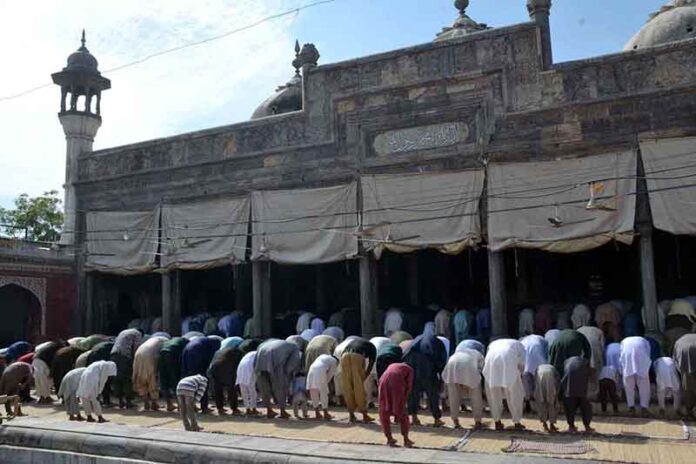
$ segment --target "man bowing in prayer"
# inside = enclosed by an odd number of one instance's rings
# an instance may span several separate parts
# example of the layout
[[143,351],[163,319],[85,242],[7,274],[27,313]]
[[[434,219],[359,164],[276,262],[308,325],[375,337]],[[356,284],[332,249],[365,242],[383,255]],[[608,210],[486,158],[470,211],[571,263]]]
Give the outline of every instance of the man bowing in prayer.
[[592,406],[587,398],[588,388],[591,372],[590,364],[588,360],[577,355],[566,360],[564,370],[564,375],[561,381],[561,392],[563,396],[563,404],[566,417],[569,428],[569,432],[574,433],[578,431],[575,425],[575,416],[578,409],[581,409],[582,419],[586,432],[595,432],[591,426],[592,414]]
[[442,373],[442,378],[447,387],[447,391],[449,402],[450,412],[454,427],[460,429],[459,416],[464,398],[471,398],[475,429],[482,429],[483,402],[481,389],[482,371],[484,363],[484,357],[479,351],[467,349],[455,353],[449,359]]
[[673,355],[677,369],[679,370],[681,376],[682,394],[682,403],[685,408],[685,413],[687,417],[693,418],[696,405],[696,334],[687,334],[678,339],[674,346]]
[[367,340],[362,338],[357,338],[350,341],[344,349],[340,359],[341,380],[344,399],[349,413],[349,418],[351,423],[358,422],[354,412],[358,411],[362,413],[363,417],[363,422],[367,423],[375,420],[367,414],[367,400],[365,386],[365,381],[371,373],[377,355],[375,346]]
[[272,418],[278,415],[273,409],[271,403],[272,396],[280,410],[280,418],[287,419],[291,416],[286,412],[287,399],[290,391],[290,387],[296,375],[301,369],[302,362],[301,353],[296,344],[283,340],[269,340],[259,346],[256,353],[255,368],[257,383],[264,405],[267,410],[267,417]]
[[524,389],[522,381],[522,375],[525,365],[525,349],[521,342],[511,339],[500,339],[490,343],[485,359],[483,373],[485,380],[486,393],[491,410],[491,414],[495,422],[495,429],[499,431],[505,429],[501,420],[503,411],[503,399],[507,400],[508,409],[510,410],[515,430],[522,430],[526,428],[521,424],[524,402]]
[[117,376],[117,367],[115,363],[111,361],[96,361],[85,369],[81,375],[79,384],[75,395],[80,399],[87,418],[87,422],[94,422],[93,413],[97,416],[97,420],[100,424],[108,421],[103,417],[101,406],[98,397],[101,393],[109,377]]
[[423,393],[427,394],[429,407],[432,415],[435,420],[434,425],[438,427],[445,424],[441,419],[441,411],[439,405],[439,397],[441,382],[440,376],[447,362],[448,357],[443,343],[437,336],[428,334],[417,337],[408,349],[404,351],[403,362],[410,365],[414,371],[414,385],[409,397],[409,413],[412,418],[412,425],[421,425],[417,415],[420,405],[420,401]]
[[652,362],[650,355],[650,344],[644,337],[627,337],[621,343],[621,350],[620,359],[627,404],[630,412],[635,414],[635,393],[637,387],[639,394],[639,402],[641,409],[641,414],[646,418],[649,414],[648,410],[651,393],[650,379],[649,375]]
[[411,391],[414,377],[414,371],[408,364],[400,363],[392,363],[386,370],[380,378],[378,392],[379,390],[379,416],[383,431],[387,439],[387,446],[396,446],[396,440],[392,437],[390,420],[393,415],[395,422],[399,423],[404,440],[404,446],[410,448],[415,444],[408,438],[409,426],[409,422],[406,407],[407,399]]

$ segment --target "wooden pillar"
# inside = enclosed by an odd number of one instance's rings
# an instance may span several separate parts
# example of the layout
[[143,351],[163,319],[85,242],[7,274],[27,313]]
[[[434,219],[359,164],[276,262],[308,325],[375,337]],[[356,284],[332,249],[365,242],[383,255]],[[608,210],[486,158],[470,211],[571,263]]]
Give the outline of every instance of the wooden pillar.
[[174,316],[173,297],[173,277],[171,271],[166,271],[161,274],[161,292],[162,324],[164,331],[172,335],[175,328],[173,322]]
[[378,283],[377,262],[372,254],[360,257],[359,277],[360,279],[360,299],[362,336],[369,338],[378,334],[378,324],[377,317],[379,301],[378,300]]
[[657,293],[655,279],[654,256],[651,225],[646,224],[639,227],[640,235],[640,259],[641,283],[643,302],[646,310],[645,331],[648,336],[660,338],[659,330]]
[[529,304],[529,287],[528,264],[527,255],[524,249],[517,249],[515,252],[515,263],[516,285],[516,302],[517,306]]
[[88,335],[94,333],[95,325],[95,312],[94,289],[94,275],[91,273],[85,273],[84,277],[85,293],[85,316],[84,333]]
[[407,262],[409,283],[408,281],[409,291],[409,303],[416,308],[419,304],[419,282],[418,261],[418,257],[417,253],[413,253],[405,256]]
[[272,336],[272,318],[271,295],[271,263],[266,261],[253,261],[252,267],[253,306],[254,336],[265,338]]
[[326,267],[321,264],[315,266],[316,277],[315,280],[315,292],[316,310],[317,314],[326,314],[327,310],[326,291],[326,278],[325,280]]
[[172,329],[169,333],[173,336],[184,335],[181,333],[182,319],[182,278],[183,276],[181,271],[177,270],[172,272],[171,276],[172,282],[172,304],[171,302],[172,310],[172,320],[171,318]]
[[502,252],[493,252],[489,250],[488,255],[489,286],[490,302],[491,307],[492,339],[503,338],[508,337],[507,316],[507,302],[506,293],[504,256]]
[[238,264],[233,267],[234,289],[234,309],[242,311],[246,313],[249,309],[246,307],[247,301],[247,294],[248,290],[247,286],[248,264]]

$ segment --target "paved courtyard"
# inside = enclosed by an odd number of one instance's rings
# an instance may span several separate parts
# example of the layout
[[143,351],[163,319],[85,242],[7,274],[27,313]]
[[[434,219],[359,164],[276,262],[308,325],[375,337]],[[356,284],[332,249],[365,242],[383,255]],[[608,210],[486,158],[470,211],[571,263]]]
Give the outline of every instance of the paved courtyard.
[[[287,420],[225,416],[221,417],[214,414],[199,415],[205,433],[184,432],[177,413],[106,409],[105,416],[111,422],[103,425],[69,422],[60,406],[35,405],[24,408],[28,416],[7,422],[3,434],[10,432],[55,433],[71,432],[77,442],[96,435],[107,442],[115,441],[127,447],[146,436],[150,447],[154,442],[166,447],[167,443],[187,444],[188,453],[199,453],[196,444],[231,453],[241,450],[274,454],[301,461],[305,458],[376,462],[500,462],[527,457],[529,462],[543,462],[551,458],[569,460],[673,464],[692,462],[696,452],[696,440],[692,426],[676,419],[647,419],[624,416],[597,416],[594,423],[597,433],[589,435],[546,434],[532,415],[526,416],[524,422],[528,431],[494,433],[490,419],[483,423],[490,429],[476,432],[469,430],[474,423],[469,417],[462,420],[463,430],[455,430],[450,427],[434,428],[429,417],[421,416],[424,425],[411,429],[418,448],[414,450],[392,449],[383,446],[384,438],[378,425],[352,425],[348,423],[347,414],[340,410],[334,410],[335,420],[331,422],[292,419]],[[181,462],[164,460],[147,462]]]

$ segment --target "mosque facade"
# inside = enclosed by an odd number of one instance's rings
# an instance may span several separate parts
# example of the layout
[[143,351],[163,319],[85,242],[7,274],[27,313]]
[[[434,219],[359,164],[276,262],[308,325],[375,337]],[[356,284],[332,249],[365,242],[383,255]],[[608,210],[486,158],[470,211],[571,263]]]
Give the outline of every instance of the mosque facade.
[[108,124],[108,99],[100,100],[112,83],[98,72],[98,64],[84,44],[53,79],[61,88],[60,120],[67,138],[66,221],[61,247],[74,255],[79,294],[72,317],[74,333],[118,332],[132,319],[159,319],[164,331],[180,334],[182,318],[203,311],[243,310],[250,318],[253,335],[274,336],[278,313],[308,308],[327,316],[344,308],[345,320],[366,336],[380,333],[381,311],[394,305],[420,311],[432,303],[452,309],[463,307],[491,308],[491,336],[513,335],[518,310],[548,301],[567,303],[615,299],[632,301],[642,312],[646,333],[660,335],[659,300],[696,293],[696,269],[687,257],[696,249],[696,189],[690,189],[696,157],[695,1],[674,0],[657,12],[620,53],[570,62],[554,63],[550,31],[551,0],[527,0],[530,22],[493,29],[467,16],[468,1],[456,1],[459,16],[430,43],[333,64],[319,64],[320,53],[313,44],[298,45],[289,80],[257,108],[250,121],[93,152],[92,143],[102,123]]

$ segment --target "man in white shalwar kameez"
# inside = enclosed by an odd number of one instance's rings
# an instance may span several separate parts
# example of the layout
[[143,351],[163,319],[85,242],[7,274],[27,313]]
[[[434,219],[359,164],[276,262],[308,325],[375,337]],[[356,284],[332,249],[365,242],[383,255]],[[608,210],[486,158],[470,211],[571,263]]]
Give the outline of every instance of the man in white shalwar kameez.
[[654,361],[653,366],[656,378],[657,394],[657,398],[661,415],[665,415],[666,403],[666,397],[671,396],[673,400],[673,410],[678,413],[681,406],[681,380],[675,362],[671,357],[661,357]]
[[82,407],[86,413],[88,422],[94,422],[93,413],[98,416],[98,422],[103,423],[108,421],[103,417],[101,407],[98,397],[101,393],[109,377],[117,375],[117,367],[115,363],[111,361],[96,361],[86,368],[82,374],[76,394],[82,403]]
[[461,406],[465,397],[471,400],[473,416],[476,430],[482,428],[483,401],[481,387],[481,374],[484,364],[484,357],[480,352],[470,349],[464,349],[450,357],[442,373],[442,379],[446,386],[451,417],[455,428],[461,428],[459,417]]
[[402,311],[397,308],[390,308],[387,312],[385,317],[384,326],[384,335],[388,337],[394,332],[400,331],[402,327],[403,320],[403,316]]
[[521,423],[523,412],[525,394],[522,380],[525,364],[525,348],[521,342],[511,339],[499,339],[489,345],[485,360],[483,371],[487,396],[496,430],[503,430],[504,426],[501,420],[503,411],[503,400],[506,399],[511,414],[515,429],[520,430],[525,428]]
[[644,337],[627,337],[621,343],[621,350],[620,359],[627,404],[630,412],[635,414],[635,393],[637,387],[639,394],[639,401],[642,415],[647,417],[651,391],[649,373],[652,363],[650,355],[650,344]]
[[66,412],[69,416],[69,420],[74,421],[82,421],[85,419],[81,416],[77,394],[77,390],[79,386],[81,377],[86,368],[77,368],[71,370],[63,377],[57,393],[58,397],[63,399],[63,402],[66,408]]
[[255,416],[260,414],[257,408],[258,399],[256,385],[256,374],[254,369],[254,365],[256,357],[256,351],[252,351],[243,356],[237,368],[236,384],[239,388],[246,411],[246,416]]
[[535,383],[537,368],[541,365],[548,363],[548,346],[544,337],[537,335],[528,335],[520,340],[525,349],[525,365],[522,379],[525,392],[525,399],[527,406],[527,410],[531,409],[530,406],[535,390]]
[[36,393],[39,397],[39,403],[52,402],[51,397],[51,385],[52,381],[50,377],[50,367],[41,359],[36,357],[32,360],[32,364],[34,371],[34,378]]
[[339,360],[331,355],[322,354],[313,362],[309,368],[307,376],[307,387],[315,412],[315,416],[318,420],[322,418],[321,412],[323,408],[323,419],[328,420],[333,419],[328,410],[329,406],[329,385],[335,374],[339,364]]

